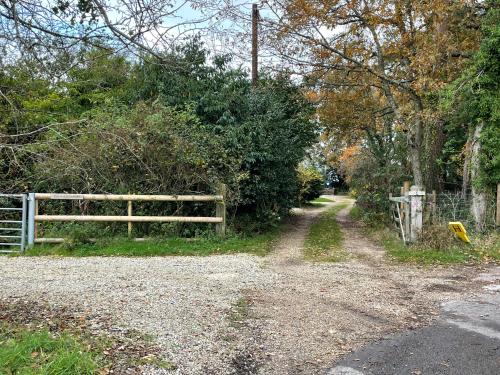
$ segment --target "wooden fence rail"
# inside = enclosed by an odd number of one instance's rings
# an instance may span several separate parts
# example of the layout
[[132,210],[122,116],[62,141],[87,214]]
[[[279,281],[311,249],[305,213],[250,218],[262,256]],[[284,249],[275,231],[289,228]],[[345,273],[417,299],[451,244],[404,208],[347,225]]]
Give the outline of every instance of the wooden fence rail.
[[[128,223],[128,234],[131,235],[132,231],[132,223],[136,222],[178,222],[201,223],[216,223],[216,233],[221,236],[225,236],[226,226],[226,212],[225,199],[226,189],[224,185],[221,185],[217,195],[144,195],[122,194],[69,194],[47,193],[30,193],[28,199],[29,203],[28,214],[28,247],[32,247],[36,243],[51,242],[51,238],[37,238],[37,223],[44,222],[124,222]],[[38,202],[42,200],[75,200],[98,201],[127,201],[127,215],[39,215],[38,210]],[[215,202],[216,206],[216,216],[207,217],[197,216],[192,217],[184,216],[133,216],[132,201],[154,201],[159,202],[172,201]]]

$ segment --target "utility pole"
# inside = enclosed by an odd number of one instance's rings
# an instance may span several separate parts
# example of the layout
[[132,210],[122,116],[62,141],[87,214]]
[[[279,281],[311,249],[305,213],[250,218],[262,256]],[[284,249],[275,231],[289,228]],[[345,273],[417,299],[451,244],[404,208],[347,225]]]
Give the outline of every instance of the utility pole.
[[253,4],[252,7],[252,83],[253,87],[257,87],[258,77],[258,26],[259,12],[257,6],[257,4]]

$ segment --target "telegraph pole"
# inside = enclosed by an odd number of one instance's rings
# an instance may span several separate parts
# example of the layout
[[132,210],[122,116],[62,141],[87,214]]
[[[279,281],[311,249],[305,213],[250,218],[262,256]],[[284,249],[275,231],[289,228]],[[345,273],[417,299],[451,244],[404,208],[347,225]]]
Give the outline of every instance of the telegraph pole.
[[258,26],[259,12],[257,6],[257,4],[253,4],[252,7],[252,86],[255,87],[257,86],[258,78]]

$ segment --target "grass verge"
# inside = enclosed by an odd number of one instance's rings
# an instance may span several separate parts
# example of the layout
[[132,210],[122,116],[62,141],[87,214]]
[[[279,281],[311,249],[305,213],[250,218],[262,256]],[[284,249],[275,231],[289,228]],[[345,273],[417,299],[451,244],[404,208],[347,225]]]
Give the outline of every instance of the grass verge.
[[86,349],[79,341],[69,334],[54,335],[46,329],[39,330],[23,329],[3,323],[0,326],[0,373],[5,374],[62,374],[88,375],[96,374],[100,366],[99,357],[94,353]]
[[26,252],[26,256],[38,256],[49,255],[82,257],[83,256],[168,256],[173,255],[196,256],[205,256],[217,254],[244,253],[249,253],[261,256],[268,254],[274,242],[284,230],[284,225],[262,234],[245,237],[235,236],[222,239],[215,237],[181,238],[150,239],[140,242],[122,238],[114,238],[107,240],[99,240],[94,243],[66,243],[58,245],[38,245]]
[[329,203],[334,202],[334,201],[328,198],[323,197],[319,197],[311,201],[311,203]]
[[[104,317],[94,317],[90,319],[81,313],[75,313],[66,308],[52,307],[47,304],[15,300],[1,300],[0,305],[0,374],[47,375],[74,375],[140,373],[145,365],[160,369],[175,369],[175,365],[163,358],[160,347],[144,335],[133,330],[121,330],[117,333],[104,334],[113,326],[112,321]],[[100,326],[99,331],[95,331],[94,325]]]
[[343,235],[340,226],[336,220],[336,216],[339,211],[347,207],[347,204],[341,204],[333,207],[325,212],[322,213],[317,221],[311,225],[309,232],[304,244],[304,256],[306,260],[325,262],[335,262],[345,260],[347,257],[347,253],[342,250],[341,246],[343,239]]
[[[500,237],[498,233],[494,233],[487,235],[474,237],[471,244],[466,244],[455,238],[453,234],[449,231],[447,227],[436,225],[424,230],[421,241],[415,244],[409,245],[405,245],[395,232],[395,231],[388,228],[372,222],[364,222],[364,232],[384,247],[389,256],[398,262],[428,265],[439,264],[467,264],[496,262],[500,261]],[[363,220],[363,214],[359,207],[354,206],[350,213],[350,217],[354,220]]]

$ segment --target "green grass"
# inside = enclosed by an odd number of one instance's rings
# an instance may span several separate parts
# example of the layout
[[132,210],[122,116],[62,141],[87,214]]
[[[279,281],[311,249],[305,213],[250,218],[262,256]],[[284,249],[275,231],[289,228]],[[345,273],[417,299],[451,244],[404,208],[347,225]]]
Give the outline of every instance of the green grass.
[[0,327],[0,374],[45,375],[83,375],[98,374],[99,360],[96,354],[88,351],[73,337],[67,334],[54,335],[45,329],[37,331],[25,328],[21,329],[16,329],[9,325],[2,323]]
[[[411,245],[405,245],[395,232],[395,231],[383,226],[373,224],[365,225],[364,230],[366,234],[383,246],[387,253],[393,260],[404,263],[409,263],[427,265],[431,265],[440,264],[444,265],[451,264],[463,264],[500,261],[500,240],[499,235],[494,233],[488,236],[479,236],[474,239],[472,244],[466,244],[456,239],[446,227],[435,226],[429,229],[427,233],[424,232],[422,240],[418,243]],[[362,219],[363,215],[362,211],[357,207],[353,207],[350,213],[350,217],[356,220]]]
[[333,207],[320,215],[319,219],[311,226],[307,237],[304,244],[304,256],[307,260],[327,262],[335,262],[345,260],[347,257],[347,253],[342,250],[341,246],[343,239],[343,235],[340,226],[336,220],[336,216],[339,211],[347,206],[347,204],[341,204]]
[[327,203],[334,202],[334,201],[328,198],[320,197],[317,198],[311,201],[311,203]]
[[315,207],[315,208],[319,207],[323,207],[327,205],[329,203],[333,203],[334,201],[330,199],[322,197],[319,197],[315,199],[301,204],[301,207]]
[[475,259],[474,252],[459,246],[451,246],[447,249],[437,250],[430,248],[422,248],[417,245],[409,246],[405,245],[401,239],[393,232],[387,229],[379,230],[372,235],[378,239],[379,243],[384,247],[388,255],[400,262],[422,264],[428,265],[435,264],[444,264],[467,263]]
[[363,213],[361,209],[358,206],[354,205],[351,209],[349,213],[349,217],[353,220],[361,220],[363,215]]
[[172,255],[195,256],[205,256],[217,254],[244,253],[249,253],[262,256],[268,254],[274,242],[283,231],[284,227],[282,226],[262,234],[244,237],[240,236],[234,236],[223,239],[215,237],[182,238],[149,239],[142,242],[136,242],[128,239],[116,238],[105,241],[99,241],[95,243],[80,244],[38,245],[27,251],[24,255],[31,256],[51,255],[64,256],[74,256],[78,257],[87,256],[168,256]]

